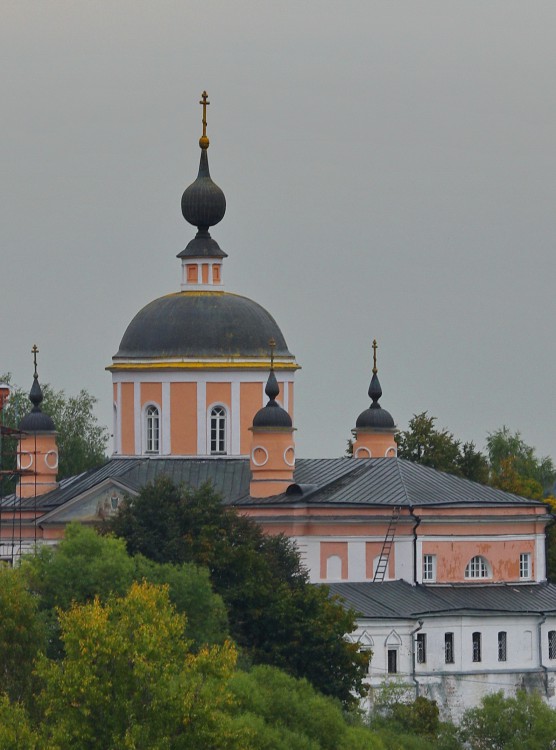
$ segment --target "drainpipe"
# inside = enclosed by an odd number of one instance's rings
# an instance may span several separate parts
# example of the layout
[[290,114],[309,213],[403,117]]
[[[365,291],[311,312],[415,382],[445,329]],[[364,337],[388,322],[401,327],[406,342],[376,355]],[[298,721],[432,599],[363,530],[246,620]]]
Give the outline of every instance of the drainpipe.
[[413,506],[409,507],[410,516],[414,519],[415,523],[413,529],[413,584],[417,586],[417,529],[421,522],[421,518],[417,517],[414,513]]
[[541,618],[538,624],[538,641],[539,663],[540,667],[543,672],[543,677],[545,696],[548,697],[548,673],[547,667],[543,664],[542,649],[542,625],[546,622],[547,616],[545,612],[540,612]]
[[423,620],[419,620],[417,626],[412,630],[410,634],[411,640],[411,661],[412,665],[411,672],[411,678],[414,683],[415,687],[415,698],[419,697],[420,685],[416,677],[415,652],[415,637],[416,633],[422,629],[424,622]]

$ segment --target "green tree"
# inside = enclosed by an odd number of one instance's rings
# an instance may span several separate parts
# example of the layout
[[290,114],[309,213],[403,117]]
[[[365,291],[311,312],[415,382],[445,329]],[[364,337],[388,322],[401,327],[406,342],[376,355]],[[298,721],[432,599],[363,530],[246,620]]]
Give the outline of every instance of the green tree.
[[203,747],[220,748],[245,748],[246,731],[235,725],[228,712],[230,697],[228,682],[235,665],[236,653],[230,644],[202,649],[198,654],[192,654],[185,633],[185,616],[176,613],[169,599],[167,588],[134,583],[126,597],[110,599],[104,606],[97,598],[90,604],[74,606],[60,617],[65,656],[61,662],[41,658],[37,670],[45,685],[38,700],[42,713],[41,726],[49,750],[105,750],[109,748],[129,748],[135,750],[196,750]]
[[515,698],[505,698],[502,692],[484,697],[480,707],[469,710],[464,715],[461,726],[462,737],[472,750],[546,750],[554,746],[556,735],[556,712],[545,704],[538,694],[520,690]]
[[26,589],[24,580],[19,571],[0,563],[0,688],[14,701],[22,700],[29,696],[32,689],[34,664],[39,652],[44,646],[44,631],[37,613],[37,601]]
[[282,748],[289,750],[312,748],[326,750],[383,750],[383,745],[373,732],[362,726],[356,714],[351,716],[352,724],[348,723],[337,702],[318,693],[307,680],[298,680],[273,667],[259,666],[253,668],[249,673],[237,672],[232,678],[230,685],[231,691],[235,698],[234,712],[243,717],[252,728],[256,747]]
[[132,557],[128,554],[124,540],[105,535],[101,536],[95,530],[79,524],[69,524],[66,529],[64,538],[56,548],[42,546],[35,554],[24,559],[21,569],[30,590],[37,595],[51,632],[52,656],[56,653],[57,641],[55,637],[57,626],[56,608],[66,610],[74,603],[92,602],[95,597],[105,603],[112,594],[122,596],[127,593],[133,582],[145,580],[152,583],[168,584],[170,599],[179,612],[187,614],[186,634],[197,648],[206,643],[222,643],[227,636],[227,622],[225,606],[220,596],[213,592],[207,570],[193,564],[176,565],[155,563],[141,556]]
[[428,415],[426,411],[416,415],[409,421],[408,430],[400,432],[396,436],[399,457],[443,471],[459,474],[458,460],[460,456],[460,442],[454,438],[453,434],[445,430],[440,430],[435,427],[436,418]]
[[[56,427],[59,457],[58,479],[74,475],[101,464],[106,460],[106,450],[108,439],[108,429],[98,423],[94,410],[97,399],[83,389],[75,396],[67,396],[64,391],[55,389],[48,384],[41,385],[44,398],[40,408],[52,418]],[[29,391],[13,385],[12,392],[3,412],[3,425],[16,429],[22,417],[30,411],[31,407],[28,397]],[[14,465],[15,444],[7,440],[6,451],[12,453],[10,466]],[[11,375],[0,375],[0,381],[11,383]]]
[[7,696],[0,694],[0,747],[4,750],[36,750],[38,747],[38,736],[32,729],[28,715],[23,706],[18,703],[11,703]]
[[367,658],[343,637],[355,627],[354,613],[328,597],[328,590],[310,585],[293,543],[283,536],[266,536],[257,524],[224,505],[220,497],[207,485],[198,490],[176,487],[165,477],[145,487],[137,498],[125,505],[109,525],[113,532],[125,539],[132,554],[140,553],[156,561],[177,563],[192,562],[208,567],[214,588],[223,598],[227,607],[232,636],[251,662],[273,664],[298,677],[306,677],[319,689],[348,703],[355,702],[354,692],[360,691],[367,666]]
[[545,492],[551,489],[556,478],[556,470],[552,459],[547,456],[538,458],[535,449],[524,442],[519,432],[512,433],[507,427],[503,427],[488,435],[486,441],[491,471],[491,481],[493,485],[510,492],[535,499],[542,499]]

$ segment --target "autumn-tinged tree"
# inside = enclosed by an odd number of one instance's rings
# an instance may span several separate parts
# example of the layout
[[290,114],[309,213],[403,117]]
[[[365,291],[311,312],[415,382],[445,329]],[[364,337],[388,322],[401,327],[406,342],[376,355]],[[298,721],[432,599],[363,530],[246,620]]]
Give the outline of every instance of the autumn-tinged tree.
[[109,525],[115,533],[125,539],[131,554],[140,553],[158,562],[195,563],[208,567],[214,588],[224,599],[228,612],[231,634],[249,660],[280,667],[296,677],[305,677],[323,693],[335,696],[347,704],[355,702],[367,669],[367,658],[359,652],[356,645],[345,642],[344,635],[355,630],[355,614],[329,598],[327,588],[310,585],[293,543],[284,536],[266,536],[257,524],[223,503],[209,485],[197,490],[176,487],[165,477],[144,487],[137,498],[123,507]]
[[41,658],[37,671],[45,685],[37,701],[45,717],[44,730],[49,748],[80,750],[105,750],[109,748],[132,748],[136,750],[197,750],[204,747],[219,748],[240,748],[245,746],[243,728],[235,726],[227,710],[231,698],[227,685],[235,666],[236,656],[234,648],[229,644],[202,649],[198,654],[192,654],[186,634],[186,617],[176,612],[170,601],[167,588],[135,582],[126,597],[110,599],[105,605],[96,598],[92,603],[74,606],[60,617],[65,656],[60,662]]
[[510,492],[535,499],[542,499],[545,491],[552,489],[556,476],[556,470],[552,459],[547,456],[539,458],[536,454],[535,449],[524,442],[519,432],[513,433],[504,426],[494,432],[488,434],[486,441],[491,472],[491,481],[493,485]]

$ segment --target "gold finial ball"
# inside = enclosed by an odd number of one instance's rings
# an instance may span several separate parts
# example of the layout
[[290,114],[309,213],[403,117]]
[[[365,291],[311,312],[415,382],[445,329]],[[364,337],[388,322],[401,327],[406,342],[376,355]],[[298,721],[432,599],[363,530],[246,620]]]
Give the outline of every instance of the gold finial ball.
[[199,144],[200,148],[204,150],[208,149],[209,145],[209,139],[206,135],[202,135],[199,140]]

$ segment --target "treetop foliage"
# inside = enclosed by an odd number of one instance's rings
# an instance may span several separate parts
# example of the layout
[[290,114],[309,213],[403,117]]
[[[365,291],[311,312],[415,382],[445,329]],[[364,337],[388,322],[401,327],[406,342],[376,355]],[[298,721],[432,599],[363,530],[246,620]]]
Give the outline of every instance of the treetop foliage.
[[477,450],[473,442],[461,443],[450,431],[436,428],[436,418],[423,412],[412,417],[407,430],[396,434],[399,457],[478,482],[491,485],[512,493],[535,499],[542,500],[546,491],[551,490],[556,478],[556,469],[550,457],[537,457],[535,449],[525,443],[519,432],[513,433],[505,426],[487,435],[486,442],[487,451],[486,455]]
[[295,677],[306,677],[318,689],[349,704],[356,700],[355,694],[361,691],[368,659],[344,639],[344,635],[355,630],[355,614],[328,597],[328,588],[310,585],[293,542],[285,537],[265,535],[257,524],[223,503],[219,495],[208,485],[196,490],[176,486],[163,477],[148,485],[109,522],[109,529],[125,540],[131,554],[142,554],[158,562],[195,563],[207,566],[215,591],[221,595],[227,607],[231,635],[242,651],[242,657],[255,664],[271,664],[287,671]]

